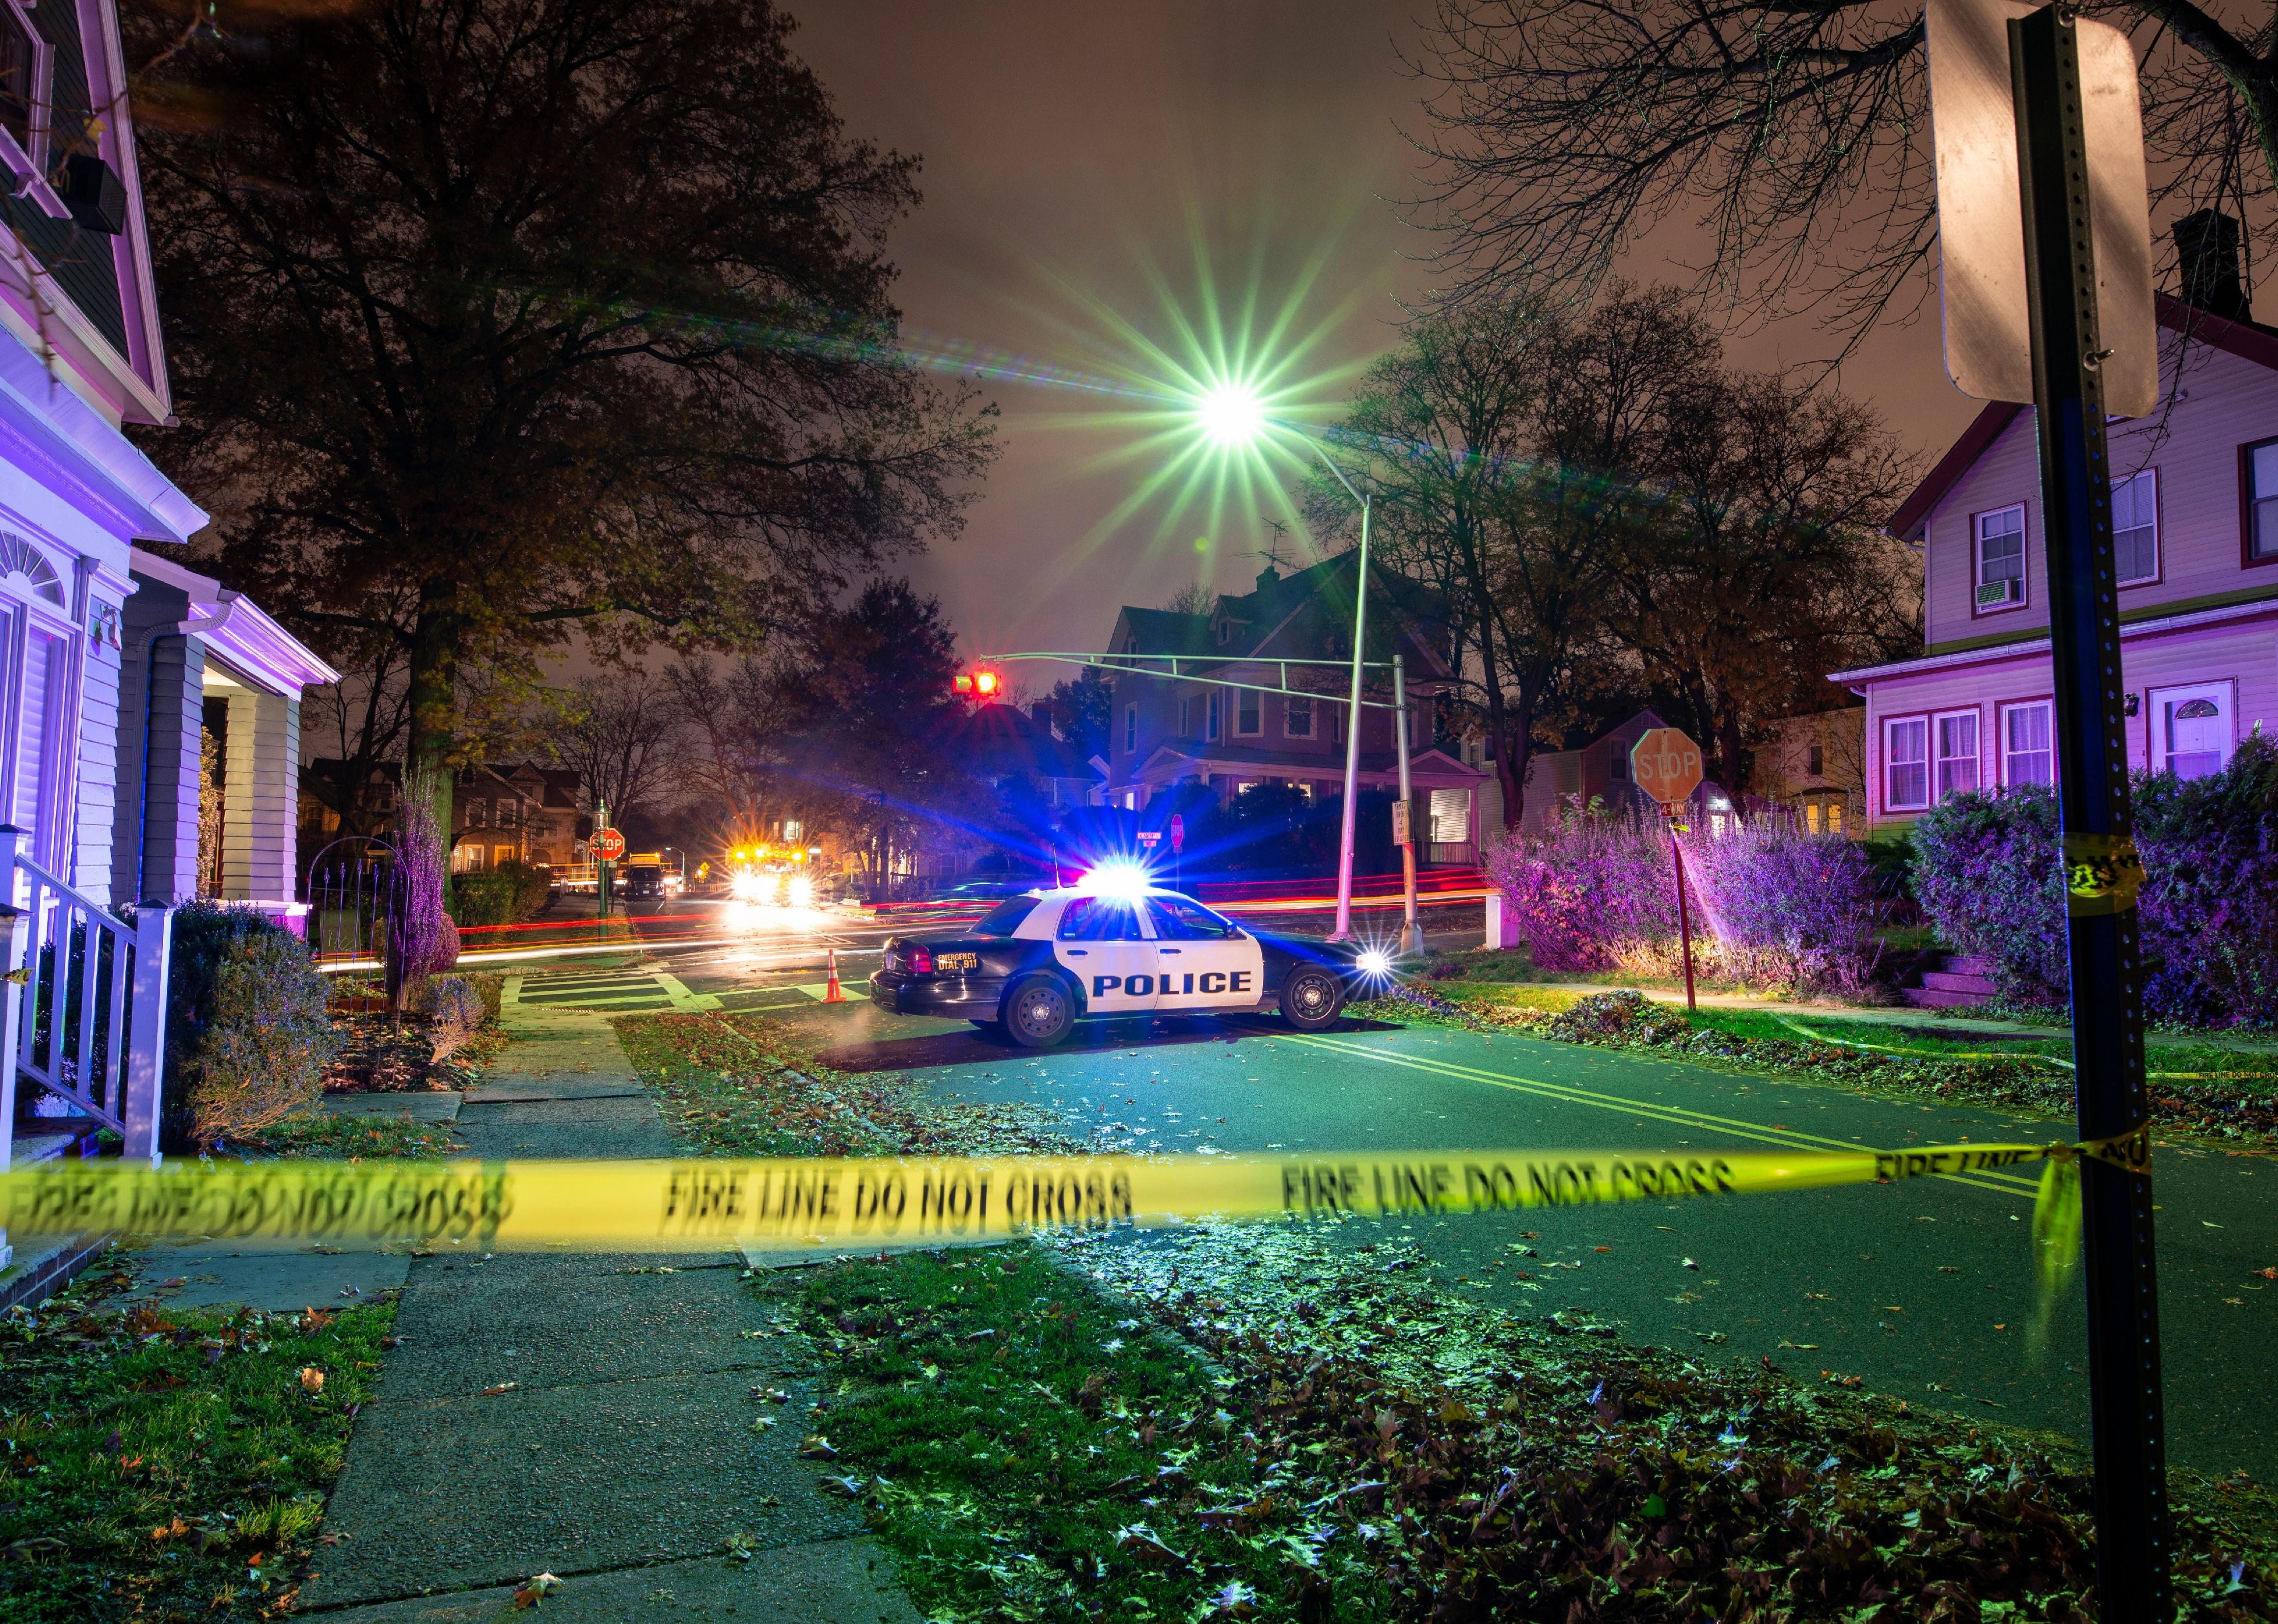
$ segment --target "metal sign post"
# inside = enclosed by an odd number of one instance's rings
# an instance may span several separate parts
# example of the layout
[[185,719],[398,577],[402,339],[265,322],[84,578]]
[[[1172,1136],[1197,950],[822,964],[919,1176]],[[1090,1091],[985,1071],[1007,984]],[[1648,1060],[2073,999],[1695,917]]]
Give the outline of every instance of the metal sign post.
[[2009,22],[2053,661],[2059,802],[2068,883],[2068,928],[2079,1134],[2086,1140],[2144,1135],[2135,1170],[2092,1158],[2081,1165],[2099,1615],[2108,1624],[2167,1624],[2172,1536],[2165,1479],[2163,1410],[2150,1178],[2139,949],[2135,899],[2139,867],[2132,841],[2102,366],[2110,353],[2100,339],[2091,179],[2075,16],[2053,5]]
[[1631,782],[1661,805],[1669,827],[1686,981],[1688,1010],[1697,1010],[1693,959],[1690,942],[1689,913],[1679,840],[1681,807],[1704,781],[1704,765],[1700,747],[1680,728],[1663,728],[1646,730],[1632,745],[1629,756]]
[[1403,876],[1403,924],[1399,944],[1403,954],[1421,954],[1424,941],[1417,918],[1417,868],[1412,825],[1412,792],[1410,766],[1410,728],[1404,682],[1403,657],[1395,652],[1393,661],[1393,688],[1398,763],[1399,820],[1395,838],[1401,850]]

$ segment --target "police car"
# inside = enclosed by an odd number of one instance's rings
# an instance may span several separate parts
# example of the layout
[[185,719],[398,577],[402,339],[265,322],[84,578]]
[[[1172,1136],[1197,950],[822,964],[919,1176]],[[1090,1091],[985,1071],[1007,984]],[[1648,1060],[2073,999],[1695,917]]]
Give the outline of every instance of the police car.
[[1077,1020],[1170,1014],[1278,1011],[1291,1026],[1311,1033],[1331,1025],[1353,992],[1390,976],[1384,957],[1356,945],[1248,931],[1179,892],[1108,881],[1008,898],[976,924],[950,936],[891,936],[869,986],[875,1004],[895,1012],[964,1018],[1025,1047],[1045,1047],[1064,1040]]

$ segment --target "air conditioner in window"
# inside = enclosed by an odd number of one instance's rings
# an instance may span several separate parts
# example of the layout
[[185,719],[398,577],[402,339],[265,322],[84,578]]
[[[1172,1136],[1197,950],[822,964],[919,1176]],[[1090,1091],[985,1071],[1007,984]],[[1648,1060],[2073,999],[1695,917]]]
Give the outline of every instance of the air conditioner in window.
[[1976,589],[1976,603],[1980,607],[2021,601],[2022,594],[2022,582],[2014,578],[1981,583]]

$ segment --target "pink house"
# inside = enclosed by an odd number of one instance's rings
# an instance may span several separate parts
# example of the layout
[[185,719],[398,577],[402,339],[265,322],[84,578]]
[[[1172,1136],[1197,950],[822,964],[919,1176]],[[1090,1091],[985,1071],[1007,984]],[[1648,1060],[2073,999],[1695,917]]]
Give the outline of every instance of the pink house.
[[[2251,320],[2232,258],[2226,288],[2203,296],[2225,316],[2162,295],[2160,303],[2171,408],[2161,416],[2109,425],[2129,750],[2133,767],[2194,776],[2219,770],[2252,730],[2278,724],[2278,331]],[[1867,819],[1871,828],[1903,825],[1948,793],[2051,781],[2060,766],[2052,751],[2052,667],[2034,415],[2030,406],[1989,404],[1893,516],[1890,531],[1920,545],[1924,555],[1926,646],[1918,659],[1831,675],[1866,700]]]

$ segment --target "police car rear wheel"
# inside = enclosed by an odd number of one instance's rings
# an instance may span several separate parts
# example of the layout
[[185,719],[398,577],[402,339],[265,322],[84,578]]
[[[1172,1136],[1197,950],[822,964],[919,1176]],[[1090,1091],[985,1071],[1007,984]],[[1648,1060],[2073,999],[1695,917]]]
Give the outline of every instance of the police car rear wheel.
[[1074,1000],[1064,984],[1050,975],[1035,975],[1021,980],[1007,991],[1004,1007],[1004,1025],[1013,1041],[1023,1047],[1048,1047],[1061,1041],[1069,1033],[1074,1019]]
[[1344,990],[1336,977],[1323,970],[1309,968],[1295,972],[1284,981],[1280,998],[1280,1010],[1288,1025],[1304,1032],[1326,1028],[1340,1017]]

